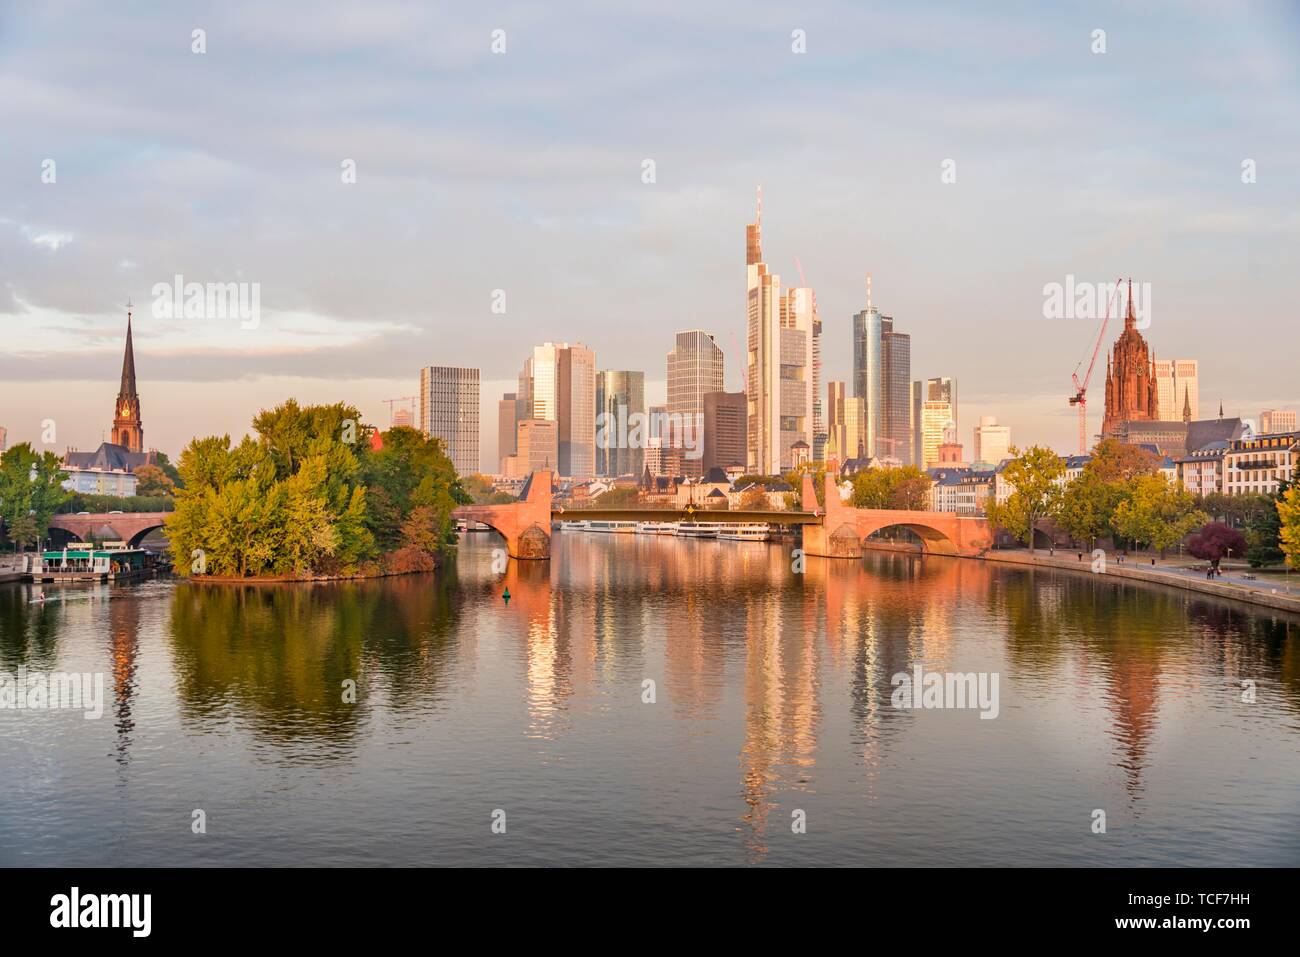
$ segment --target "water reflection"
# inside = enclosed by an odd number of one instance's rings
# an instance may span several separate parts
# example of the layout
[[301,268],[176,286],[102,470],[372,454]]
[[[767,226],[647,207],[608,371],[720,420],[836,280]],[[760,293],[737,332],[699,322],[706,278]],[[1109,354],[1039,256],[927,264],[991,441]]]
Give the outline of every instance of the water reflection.
[[[443,770],[492,782],[514,775],[527,795],[546,770],[580,758],[590,792],[626,807],[654,792],[665,817],[692,813],[681,792],[695,784],[730,817],[738,859],[758,863],[788,847],[791,810],[826,799],[850,821],[870,811],[916,826],[918,800],[945,800],[949,790],[994,797],[1029,814],[1073,797],[1070,780],[1039,784],[1036,761],[1061,755],[1081,768],[1084,783],[1113,784],[1136,818],[1150,811],[1154,781],[1172,787],[1161,761],[1182,737],[1196,750],[1245,721],[1257,721],[1265,754],[1293,762],[1300,714],[1300,624],[1291,617],[1112,580],[897,553],[873,553],[860,562],[807,559],[804,574],[792,572],[789,546],[562,533],[550,563],[510,562],[504,575],[491,571],[491,550],[500,541],[471,535],[441,573],[360,583],[236,588],[179,584],[164,590],[163,646],[148,647],[145,597],[116,587],[99,603],[30,605],[31,588],[0,587],[0,667],[54,670],[69,637],[90,626],[111,671],[117,764],[128,775],[140,714],[141,681],[167,666],[178,723],[189,738],[239,730],[251,736],[254,762],[306,768],[365,760],[395,776],[403,761],[363,748],[381,732],[428,763],[454,745],[471,766]],[[892,676],[920,664],[927,669],[1002,673],[1002,722],[924,716],[891,708]],[[1264,702],[1247,718],[1238,708],[1242,680],[1257,682]],[[658,683],[655,710],[637,710],[645,678]],[[346,682],[356,682],[356,703],[345,699]],[[723,790],[707,791],[719,772]]]

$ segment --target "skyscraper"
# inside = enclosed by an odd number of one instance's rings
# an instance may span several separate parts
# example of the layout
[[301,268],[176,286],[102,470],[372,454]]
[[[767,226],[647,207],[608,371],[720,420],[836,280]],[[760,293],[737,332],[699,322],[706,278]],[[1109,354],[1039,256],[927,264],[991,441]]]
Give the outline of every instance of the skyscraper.
[[703,456],[701,460],[701,474],[706,474],[712,468],[746,467],[746,424],[747,406],[745,392],[732,393],[719,391],[704,394]]
[[999,425],[995,416],[980,416],[979,424],[974,428],[973,461],[977,463],[995,465],[1008,456],[1011,445],[1010,427]]
[[[690,440],[699,444],[703,418],[703,396],[708,393],[722,391],[724,387],[724,353],[716,344],[713,336],[700,330],[691,330],[677,333],[674,348],[667,354],[667,410],[673,422],[691,429]],[[689,476],[702,475],[702,457],[688,457],[683,455],[683,473]],[[681,447],[684,435],[671,435],[669,444]]]
[[[1295,432],[1297,428],[1297,415],[1295,410],[1280,410],[1271,409],[1262,411],[1259,424],[1260,428],[1260,434],[1269,434]],[[0,449],[4,448],[2,436],[0,436]]]
[[791,447],[800,440],[812,447],[813,403],[812,398],[813,324],[815,307],[811,288],[796,287],[783,296],[779,277],[771,273],[761,257],[761,189],[755,222],[746,226],[747,286],[747,469],[754,473],[775,474],[792,464]]
[[911,436],[910,363],[910,334],[893,331],[894,322],[891,317],[881,317],[881,406],[879,446],[878,454],[895,459],[902,465],[913,464],[913,445]]
[[1174,359],[1170,360],[1153,360],[1154,372],[1157,389],[1157,404],[1162,421],[1199,421],[1199,388],[1198,361],[1193,359]]
[[828,460],[833,459],[840,463],[851,457],[846,451],[845,414],[846,387],[843,381],[833,380],[827,383],[827,394],[825,408],[827,438],[824,453]]
[[917,465],[923,469],[936,466],[939,462],[939,445],[957,443],[957,387],[954,379],[947,377],[938,377],[926,379],[921,389],[922,383],[913,383],[913,403],[919,427],[916,443]]
[[517,452],[517,423],[519,419],[519,408],[516,393],[504,393],[498,404],[498,451],[499,469],[503,474],[506,470],[503,461]]
[[128,324],[119,392],[115,406],[111,443],[125,447],[130,452],[139,453],[144,451],[140,401],[137,389],[131,323],[132,314],[128,310]]
[[[607,370],[598,373],[596,379],[597,437],[595,448],[597,474],[608,476],[632,475],[640,479],[644,466],[644,443],[649,437],[646,428],[634,431],[635,421],[641,421],[646,411],[644,395],[644,373],[639,371],[621,371]],[[637,414],[638,420],[630,419]]]
[[547,342],[534,348],[520,375],[517,402],[520,408],[520,419],[531,418],[557,422],[558,429],[558,466],[553,466],[563,476],[581,479],[591,478],[595,473],[595,356],[593,351],[580,344]]
[[812,448],[814,461],[824,461],[827,432],[825,413],[823,406],[824,398],[822,390],[822,321],[816,311],[816,301],[814,296],[814,309],[812,339],[812,369],[813,437]]
[[439,439],[459,475],[475,474],[481,469],[479,448],[480,422],[480,378],[478,368],[467,368],[430,366],[420,370],[420,427],[426,436]]
[[882,317],[871,301],[871,282],[868,276],[866,308],[853,316],[853,396],[863,400],[863,431],[864,453],[869,457],[879,455],[878,440],[882,434],[883,376],[882,351]]

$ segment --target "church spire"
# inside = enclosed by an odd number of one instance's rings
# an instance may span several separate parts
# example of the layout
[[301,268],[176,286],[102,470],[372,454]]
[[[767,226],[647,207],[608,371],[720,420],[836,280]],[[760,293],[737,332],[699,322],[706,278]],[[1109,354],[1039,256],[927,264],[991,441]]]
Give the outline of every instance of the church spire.
[[1136,325],[1136,319],[1134,307],[1131,276],[1128,280],[1128,301],[1127,312],[1125,320],[1125,330],[1134,329]]
[[1189,391],[1187,387],[1185,387],[1184,394],[1184,404],[1182,416],[1185,423],[1191,421],[1191,413]]
[[111,443],[125,447],[128,451],[137,453],[144,452],[140,402],[137,387],[131,327],[132,307],[128,301],[128,326],[122,368],[120,388],[115,407]]

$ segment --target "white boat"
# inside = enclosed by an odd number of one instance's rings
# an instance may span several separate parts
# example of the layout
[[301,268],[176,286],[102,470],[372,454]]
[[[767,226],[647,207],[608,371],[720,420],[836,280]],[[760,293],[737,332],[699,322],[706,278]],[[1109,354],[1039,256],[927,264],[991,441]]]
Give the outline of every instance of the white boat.
[[698,538],[717,538],[725,523],[715,522],[682,522],[678,524],[676,533],[679,537]]
[[747,524],[728,524],[719,529],[718,538],[726,540],[747,541],[768,541],[771,536],[769,525],[761,523],[751,523]]
[[629,534],[634,533],[637,529],[637,523],[633,521],[604,521],[590,520],[583,523],[585,530],[595,532]]
[[678,530],[678,523],[674,522],[639,522],[636,527],[637,534],[656,535],[676,535]]

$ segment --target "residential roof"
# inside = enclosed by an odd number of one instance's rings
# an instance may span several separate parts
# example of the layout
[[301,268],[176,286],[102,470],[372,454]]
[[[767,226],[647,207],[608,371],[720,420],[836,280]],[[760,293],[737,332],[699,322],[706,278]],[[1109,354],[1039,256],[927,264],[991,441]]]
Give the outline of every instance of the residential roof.
[[69,450],[65,453],[63,464],[70,468],[134,472],[138,467],[151,463],[153,452],[131,452],[125,446],[104,442],[93,452],[84,452]]

